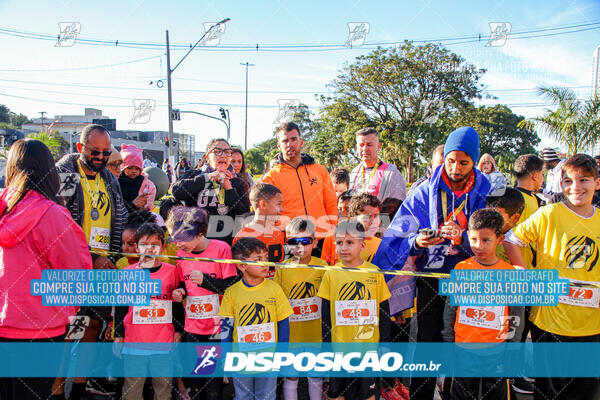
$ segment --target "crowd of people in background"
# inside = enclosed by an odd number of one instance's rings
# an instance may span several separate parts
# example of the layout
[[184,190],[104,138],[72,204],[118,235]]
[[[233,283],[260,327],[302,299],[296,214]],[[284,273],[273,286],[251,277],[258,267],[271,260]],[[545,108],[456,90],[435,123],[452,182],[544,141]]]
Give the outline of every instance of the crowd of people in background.
[[[76,151],[55,162],[46,145],[34,139],[17,140],[8,152],[6,186],[0,198],[0,342],[114,341],[126,366],[147,365],[145,356],[127,343],[152,342],[407,342],[411,337],[417,342],[498,343],[510,341],[559,342],[600,342],[600,307],[597,296],[583,303],[566,299],[556,306],[504,309],[505,315],[521,315],[514,333],[492,324],[477,324],[439,293],[437,278],[396,279],[384,273],[310,269],[301,265],[313,265],[447,273],[455,269],[555,268],[564,279],[599,283],[600,215],[600,158],[577,153],[561,160],[554,149],[518,156],[512,169],[516,182],[498,170],[493,154],[480,154],[479,134],[471,127],[459,127],[434,149],[426,175],[409,186],[396,166],[380,158],[379,132],[370,126],[356,131],[356,154],[361,161],[351,169],[337,168],[330,171],[303,152],[304,141],[299,126],[290,121],[277,128],[277,154],[262,177],[250,175],[242,151],[221,138],[212,139],[195,168],[183,157],[173,167],[166,159],[161,166],[170,184],[169,195],[157,200],[157,188],[144,171],[147,166],[142,149],[124,143],[118,151],[112,144],[108,131],[99,124],[83,128]],[[64,378],[0,378],[0,399],[83,399],[91,393],[107,393],[117,398],[194,399],[259,399],[337,398],[354,399],[464,399],[479,398],[500,399],[514,398],[514,393],[533,393],[535,399],[598,399],[600,382],[592,378],[511,377],[499,378],[412,378],[408,381],[360,377],[324,379],[316,376],[307,379],[287,378],[143,378],[106,379],[74,377],[67,392]],[[145,269],[162,282],[162,294],[152,301],[173,311],[149,324],[141,320],[134,307],[75,307],[42,306],[42,298],[30,295],[30,280],[40,279],[43,269]],[[192,258],[299,263],[295,269],[201,261]],[[378,318],[367,321],[345,312],[351,301]],[[83,336],[73,340],[68,333],[75,320],[84,325]],[[591,250],[572,255],[567,244],[585,242]],[[393,298],[390,289],[396,285],[407,287],[403,298]],[[6,354],[5,363],[16,363],[18,355]],[[87,358],[78,360],[91,366],[95,360]],[[65,176],[76,178],[66,187]]]

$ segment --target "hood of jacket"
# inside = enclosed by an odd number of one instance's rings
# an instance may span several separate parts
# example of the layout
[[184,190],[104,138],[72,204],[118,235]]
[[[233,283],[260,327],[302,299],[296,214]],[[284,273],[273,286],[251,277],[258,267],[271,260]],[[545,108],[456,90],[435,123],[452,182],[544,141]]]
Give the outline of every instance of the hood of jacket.
[[[54,203],[46,198],[36,191],[30,189],[25,195],[9,213],[0,217],[0,247],[11,248],[23,240],[39,222],[45,213]],[[0,215],[2,215],[7,206],[9,200],[18,193],[10,187],[4,191],[0,197]]]
[[[297,166],[299,167],[303,165],[310,165],[315,163],[315,161],[313,157],[307,154],[302,153],[304,154],[301,154],[301,161],[299,165]],[[273,160],[276,166],[277,164],[281,165],[286,165],[291,168],[292,168],[289,164],[284,161],[282,153],[278,153],[274,158]]]

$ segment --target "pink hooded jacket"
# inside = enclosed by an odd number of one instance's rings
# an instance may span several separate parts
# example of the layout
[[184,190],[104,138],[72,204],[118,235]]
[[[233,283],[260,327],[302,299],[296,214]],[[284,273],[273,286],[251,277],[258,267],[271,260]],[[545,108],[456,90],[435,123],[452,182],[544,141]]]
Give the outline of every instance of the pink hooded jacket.
[[0,337],[15,339],[37,339],[55,337],[64,334],[69,316],[75,315],[77,306],[43,306],[41,296],[31,296],[30,291],[31,279],[41,279],[43,269],[92,269],[92,262],[83,230],[73,220],[67,209],[47,199],[38,192],[30,190],[7,215],[2,215],[7,206],[8,201],[15,193],[14,189],[7,188],[0,197]]
[[123,143],[121,147],[121,155],[123,159],[122,170],[128,167],[133,166],[140,168],[140,173],[145,177],[138,193],[138,195],[149,194],[146,204],[144,208],[150,211],[154,208],[154,202],[156,194],[156,187],[143,172],[143,150],[140,148],[134,145]]

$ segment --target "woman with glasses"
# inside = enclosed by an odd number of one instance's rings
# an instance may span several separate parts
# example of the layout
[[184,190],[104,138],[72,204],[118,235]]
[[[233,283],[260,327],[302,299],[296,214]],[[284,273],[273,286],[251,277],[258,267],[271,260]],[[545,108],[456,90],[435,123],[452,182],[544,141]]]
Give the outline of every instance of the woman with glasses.
[[115,147],[111,145],[111,153],[106,164],[106,168],[118,179],[121,172],[121,166],[123,162],[123,159],[119,151]]
[[233,231],[235,224],[235,217],[250,212],[249,187],[244,180],[238,177],[231,165],[232,154],[233,150],[225,139],[212,139],[207,146],[202,167],[198,168],[187,174],[186,179],[181,179],[173,184],[172,191],[173,195],[177,200],[184,201],[186,205],[192,207],[196,206],[205,209],[209,217],[209,227],[207,238],[223,240],[231,244]]

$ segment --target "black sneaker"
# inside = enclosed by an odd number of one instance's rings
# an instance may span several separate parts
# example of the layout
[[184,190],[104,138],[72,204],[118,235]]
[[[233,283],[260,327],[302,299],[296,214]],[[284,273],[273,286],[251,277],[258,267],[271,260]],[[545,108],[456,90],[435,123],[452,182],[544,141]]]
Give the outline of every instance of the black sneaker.
[[511,380],[512,387],[516,393],[525,394],[533,394],[534,390],[534,388],[532,382],[524,379],[525,378],[515,378]]

